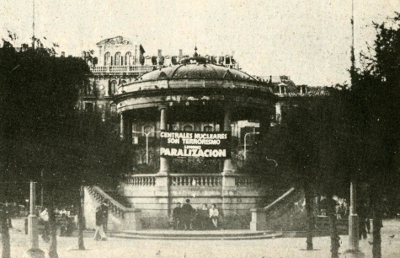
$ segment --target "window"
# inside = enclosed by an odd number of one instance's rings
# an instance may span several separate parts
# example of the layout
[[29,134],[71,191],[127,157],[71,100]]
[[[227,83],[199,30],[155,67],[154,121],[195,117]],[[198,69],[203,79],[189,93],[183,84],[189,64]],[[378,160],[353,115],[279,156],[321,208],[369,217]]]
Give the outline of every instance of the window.
[[183,128],[183,131],[188,131],[189,132],[193,131],[193,126],[189,125],[185,125]]
[[206,126],[204,126],[203,131],[206,132],[212,132],[213,131],[213,127],[208,125]]
[[119,52],[118,51],[115,55],[115,64],[116,66],[120,66],[121,64],[121,53]]
[[104,66],[110,65],[111,64],[110,59],[110,53],[108,52],[107,51],[104,55]]
[[129,65],[128,66],[132,64],[131,59],[132,59],[132,55],[131,52],[127,52],[125,55],[125,65]]
[[113,80],[115,81],[111,81],[109,84],[109,88],[108,93],[110,95],[114,95],[116,93],[117,89],[117,81]]

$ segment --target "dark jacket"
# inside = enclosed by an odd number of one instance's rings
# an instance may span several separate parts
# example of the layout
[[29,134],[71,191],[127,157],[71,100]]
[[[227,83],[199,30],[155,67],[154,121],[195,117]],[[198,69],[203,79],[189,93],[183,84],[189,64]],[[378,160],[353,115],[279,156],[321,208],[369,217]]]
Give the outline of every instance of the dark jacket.
[[99,210],[97,210],[96,213],[96,226],[101,226],[103,223],[103,213],[101,209]]
[[181,219],[182,212],[182,208],[181,207],[177,207],[173,209],[173,219],[177,220]]
[[186,203],[182,206],[181,211],[181,215],[184,217],[188,218],[194,215],[194,210],[192,206],[190,204]]

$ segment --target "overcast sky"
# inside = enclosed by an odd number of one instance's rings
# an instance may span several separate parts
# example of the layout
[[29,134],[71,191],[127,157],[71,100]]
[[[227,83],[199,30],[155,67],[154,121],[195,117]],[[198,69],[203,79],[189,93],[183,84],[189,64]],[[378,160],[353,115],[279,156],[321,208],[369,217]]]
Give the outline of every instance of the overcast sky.
[[[165,55],[177,55],[180,48],[186,53],[193,53],[196,40],[199,54],[230,54],[235,50],[235,55],[243,70],[251,74],[263,76],[288,74],[296,84],[306,84],[315,86],[328,85],[350,81],[347,70],[350,64],[351,28],[350,24],[351,12],[351,0],[265,0],[261,1],[251,0],[246,1],[232,0],[194,0],[172,1],[128,0],[36,0],[36,36],[40,38],[44,37],[48,39],[48,45],[56,41],[67,54],[78,55],[82,50],[95,49],[95,43],[103,39],[119,35],[130,38],[142,44],[149,55],[157,54],[157,49],[162,49]],[[375,32],[371,25],[372,21],[382,22],[388,16],[393,17],[396,10],[400,12],[400,0],[355,0],[356,53],[366,48],[366,41],[372,42]],[[10,0],[0,4],[0,22],[2,26],[1,37],[7,37],[7,29],[16,33],[19,37],[18,44],[29,41],[32,34],[32,0]]]

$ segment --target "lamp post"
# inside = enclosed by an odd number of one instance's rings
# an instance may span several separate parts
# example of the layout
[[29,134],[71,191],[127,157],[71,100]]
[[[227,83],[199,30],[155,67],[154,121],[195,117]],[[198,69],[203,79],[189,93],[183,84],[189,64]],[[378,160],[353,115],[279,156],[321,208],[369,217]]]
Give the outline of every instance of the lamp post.
[[250,133],[246,133],[244,137],[244,160],[246,160],[247,156],[247,144],[246,139],[248,138],[245,138],[249,135],[254,134],[259,134],[259,132],[248,132]]
[[30,182],[30,202],[28,221],[28,228],[29,244],[29,248],[26,253],[24,257],[31,258],[43,258],[45,257],[44,252],[40,249],[39,248],[39,242],[38,223],[38,219],[36,215],[35,207],[36,201],[36,182]]
[[[146,164],[149,164],[149,146],[148,141],[149,135],[152,133],[156,133],[161,131],[151,131],[151,130],[147,132],[143,132],[145,134],[146,140]],[[142,134],[142,132],[139,132],[133,131],[132,133],[138,134]]]

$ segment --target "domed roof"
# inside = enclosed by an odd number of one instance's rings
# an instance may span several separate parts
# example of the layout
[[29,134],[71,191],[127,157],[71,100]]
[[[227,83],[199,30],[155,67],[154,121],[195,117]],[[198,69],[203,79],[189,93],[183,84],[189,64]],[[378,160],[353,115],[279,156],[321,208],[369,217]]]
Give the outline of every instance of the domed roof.
[[200,56],[196,56],[192,57],[183,59],[179,65],[171,66],[152,71],[141,76],[139,79],[141,81],[164,80],[169,79],[208,79],[231,80],[257,81],[259,80],[244,72],[234,69],[212,63],[210,63],[208,59]]

